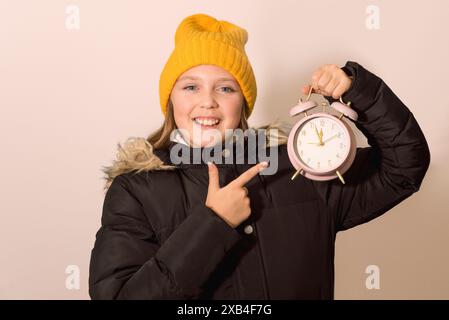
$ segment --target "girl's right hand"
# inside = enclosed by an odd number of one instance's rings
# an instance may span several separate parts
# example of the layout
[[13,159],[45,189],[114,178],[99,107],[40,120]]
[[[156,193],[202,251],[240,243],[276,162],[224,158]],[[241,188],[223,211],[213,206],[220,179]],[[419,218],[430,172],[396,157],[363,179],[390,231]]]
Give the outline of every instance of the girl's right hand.
[[219,181],[218,168],[211,162],[208,163],[209,183],[208,192],[205,205],[211,209],[232,227],[236,227],[249,217],[251,213],[250,202],[248,195],[248,190],[243,186],[261,171],[265,169],[268,165],[268,163],[264,161],[253,166],[223,188],[220,188]]

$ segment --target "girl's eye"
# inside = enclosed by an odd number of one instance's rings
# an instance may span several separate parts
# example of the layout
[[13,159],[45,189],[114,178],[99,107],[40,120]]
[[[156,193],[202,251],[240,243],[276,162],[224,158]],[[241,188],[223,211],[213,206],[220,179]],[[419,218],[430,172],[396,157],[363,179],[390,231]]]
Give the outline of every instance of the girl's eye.
[[[196,87],[193,85],[189,85],[191,86],[187,86],[183,88],[185,90],[188,88]],[[189,91],[191,90],[186,90],[188,91]]]
[[223,87],[224,89],[228,89],[230,90],[225,92],[234,92],[235,90],[233,88],[229,87]]

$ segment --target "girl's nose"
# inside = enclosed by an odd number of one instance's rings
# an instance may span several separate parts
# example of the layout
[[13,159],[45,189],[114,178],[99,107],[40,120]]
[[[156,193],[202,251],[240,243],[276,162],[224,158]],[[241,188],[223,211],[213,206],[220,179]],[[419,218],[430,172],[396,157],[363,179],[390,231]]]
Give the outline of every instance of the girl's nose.
[[218,105],[215,100],[212,94],[206,93],[208,94],[205,94],[201,102],[201,106],[208,109],[211,108],[216,108]]

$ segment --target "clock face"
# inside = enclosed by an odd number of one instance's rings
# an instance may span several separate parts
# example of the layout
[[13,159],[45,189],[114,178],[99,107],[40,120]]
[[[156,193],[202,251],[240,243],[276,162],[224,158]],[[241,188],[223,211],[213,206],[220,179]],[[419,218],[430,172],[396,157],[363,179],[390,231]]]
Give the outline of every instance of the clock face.
[[335,118],[321,117],[316,117],[304,122],[298,129],[294,140],[296,155],[303,164],[316,171],[326,172],[337,169],[344,161],[350,149],[350,136],[349,138],[343,124]]

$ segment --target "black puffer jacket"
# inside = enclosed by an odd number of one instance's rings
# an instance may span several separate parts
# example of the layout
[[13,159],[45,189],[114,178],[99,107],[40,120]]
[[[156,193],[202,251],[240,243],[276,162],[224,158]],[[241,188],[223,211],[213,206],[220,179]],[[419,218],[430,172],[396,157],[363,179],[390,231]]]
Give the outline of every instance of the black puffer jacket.
[[[368,139],[369,147],[358,148],[354,163],[345,174],[345,186],[338,179],[321,183],[309,180],[300,175],[292,182],[291,177],[295,171],[288,158],[285,144],[278,145],[279,163],[278,172],[273,175],[258,175],[247,184],[252,210],[250,218],[235,229],[231,227],[204,204],[208,187],[208,164],[180,164],[174,169],[165,165],[171,165],[169,151],[176,143],[172,142],[169,149],[156,150],[153,154],[149,151],[153,165],[137,174],[131,171],[116,176],[106,193],[103,210],[102,221],[91,255],[89,292],[92,299],[332,299],[334,290],[334,245],[336,233],[374,219],[419,190],[430,161],[430,154],[424,135],[411,112],[381,79],[355,62],[348,61],[342,70],[354,77],[351,87],[343,97],[360,114],[356,125]],[[220,184],[223,187],[253,165],[254,164],[218,164]]]

